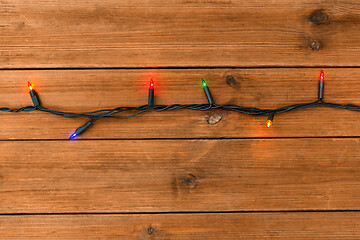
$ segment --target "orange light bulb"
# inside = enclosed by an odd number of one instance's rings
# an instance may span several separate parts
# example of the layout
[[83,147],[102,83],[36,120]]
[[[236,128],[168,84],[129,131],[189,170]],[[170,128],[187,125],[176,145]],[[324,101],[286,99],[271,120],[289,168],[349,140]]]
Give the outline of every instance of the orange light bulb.
[[266,123],[266,127],[269,128],[270,128],[271,124],[272,126],[272,121],[271,120],[267,120]]
[[28,85],[29,91],[30,91],[34,90],[32,85],[28,80]]

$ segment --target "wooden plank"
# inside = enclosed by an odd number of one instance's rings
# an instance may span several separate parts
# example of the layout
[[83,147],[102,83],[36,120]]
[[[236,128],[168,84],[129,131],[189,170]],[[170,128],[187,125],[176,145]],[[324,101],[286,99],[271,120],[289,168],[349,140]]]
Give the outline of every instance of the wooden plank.
[[17,216],[0,216],[0,234],[5,239],[17,239],[21,240],[38,238],[45,239],[121,239],[205,239],[279,239],[288,240],[309,239],[313,240],[340,239],[359,239],[360,231],[359,212],[320,213],[248,213],[226,214],[175,214],[135,215],[93,215]]
[[76,141],[0,141],[0,151],[2,155],[0,162],[0,213],[118,212],[220,211],[258,210],[359,210],[360,202],[360,180],[358,176],[360,170],[359,139],[324,139],[231,140],[180,140]]
[[[26,86],[28,79],[34,83],[44,107],[66,111],[80,112],[119,106],[139,106],[147,103],[148,82],[151,77],[155,79],[156,104],[186,104],[207,102],[200,83],[201,77],[206,77],[216,103],[221,104],[231,103],[250,107],[273,108],[297,103],[313,101],[317,99],[319,69],[218,69],[214,70],[198,69],[194,70],[181,69],[177,70],[80,70],[66,71],[62,70],[40,71],[0,71],[0,78],[5,79],[0,86],[0,107],[18,107],[32,104]],[[276,116],[273,127],[268,130],[265,126],[266,116],[255,117],[223,110],[210,111],[206,112],[186,110],[166,112],[150,112],[134,118],[121,120],[109,119],[99,121],[80,137],[85,139],[174,138],[222,138],[279,137],[360,136],[360,129],[358,125],[359,113],[342,110],[316,108]],[[0,139],[66,139],[79,126],[84,124],[85,120],[67,119],[44,113],[6,113],[0,112]],[[360,74],[360,69],[325,69],[326,77],[325,100],[330,102],[360,104],[360,83],[357,78]]]
[[122,1],[108,0],[55,1],[45,0],[6,0],[0,2],[0,68],[82,67],[149,67],[160,66],[164,67],[185,66],[360,66],[359,50],[360,46],[358,33],[360,8],[357,0],[338,1],[334,0],[323,1],[317,0],[277,0],[266,4],[261,0],[239,1],[213,1],[203,0],[199,1],[155,0],[144,1],[140,0],[126,0]]

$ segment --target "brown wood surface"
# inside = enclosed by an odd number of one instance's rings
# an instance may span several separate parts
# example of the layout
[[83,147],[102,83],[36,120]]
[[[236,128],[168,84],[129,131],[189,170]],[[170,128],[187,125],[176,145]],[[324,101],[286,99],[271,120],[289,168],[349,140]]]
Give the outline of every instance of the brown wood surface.
[[[277,115],[271,129],[265,129],[266,116],[254,117],[224,110],[198,111],[149,112],[135,118],[122,120],[102,119],[81,136],[81,141],[65,141],[85,120],[66,119],[39,112],[25,113],[0,113],[0,239],[242,239],[360,239],[360,197],[359,112],[319,108]],[[156,104],[170,104],[207,103],[200,83],[201,76],[206,78],[216,103],[271,108],[316,100],[319,71],[323,68],[326,74],[325,101],[360,105],[360,43],[359,39],[360,7],[358,0],[275,0],[271,1],[213,0],[81,0],[77,1],[23,0],[1,0],[0,5],[0,107],[18,107],[32,105],[26,86],[27,81],[33,82],[44,107],[65,111],[80,112],[120,106],[135,106],[146,104],[149,79],[155,79]]]
[[40,0],[5,0],[0,2],[0,68],[86,67],[122,67],[227,66],[360,66],[359,50],[360,46],[358,30],[359,26],[359,5],[357,0],[340,1],[336,0],[280,0],[265,2],[261,0],[239,1],[202,0],[198,1],[178,0],[126,0],[122,1],[108,0],[83,0],[79,1],[67,0],[58,1]]
[[0,162],[0,213],[11,213],[139,212],[208,211],[309,210],[360,210],[360,172],[359,139],[325,139],[211,140],[160,140],[54,141],[8,141],[0,142],[0,151],[2,155]]
[[[150,77],[155,79],[155,104],[178,104],[207,103],[206,98],[201,86],[201,77],[206,77],[216,104],[235,104],[252,107],[275,108],[291,104],[313,101],[317,99],[318,80],[320,69],[315,68],[279,69],[271,69],[216,69],[212,70],[202,69],[191,70],[187,69],[175,70],[71,70],[23,71],[0,71],[0,79],[5,79],[0,86],[0,106],[15,108],[32,104],[26,85],[28,80],[34,83],[44,107],[60,110],[80,112],[119,106],[139,106],[147,103],[148,86]],[[149,112],[134,118],[121,120],[113,119],[104,119],[99,121],[80,137],[84,139],[189,138],[241,138],[264,137],[305,137],[360,136],[360,130],[358,122],[360,112],[323,108],[317,108],[282,114],[275,116],[274,125],[269,130],[265,126],[266,116],[255,117],[225,110],[198,111],[184,110],[161,112]],[[63,118],[40,112],[31,113],[0,113],[0,139],[67,139],[71,132],[84,123],[85,119],[76,120]],[[353,69],[324,69],[326,75],[325,100],[330,102],[360,104],[359,83],[360,68]]]
[[37,216],[0,216],[0,234],[3,239],[76,239],[80,240],[105,239],[134,239],[138,240],[153,239],[242,239],[263,239],[302,240],[306,239],[317,240],[340,239],[338,240],[358,239],[360,235],[360,227],[359,222],[360,214],[356,212],[320,213],[255,213],[221,214],[175,214],[135,215],[57,215],[49,216],[45,215]]

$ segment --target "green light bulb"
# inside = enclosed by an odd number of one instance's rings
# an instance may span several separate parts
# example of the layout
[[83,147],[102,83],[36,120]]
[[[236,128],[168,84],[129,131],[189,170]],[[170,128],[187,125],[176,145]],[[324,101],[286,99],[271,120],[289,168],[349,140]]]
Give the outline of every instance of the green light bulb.
[[202,84],[204,88],[208,86],[207,85],[204,79],[202,79]]

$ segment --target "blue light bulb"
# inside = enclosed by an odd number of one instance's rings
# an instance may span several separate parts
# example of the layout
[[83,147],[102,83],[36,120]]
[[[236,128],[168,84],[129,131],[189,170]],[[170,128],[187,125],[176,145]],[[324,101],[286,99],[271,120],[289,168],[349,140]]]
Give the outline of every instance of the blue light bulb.
[[70,137],[69,139],[73,139],[78,135],[75,133],[73,133]]

